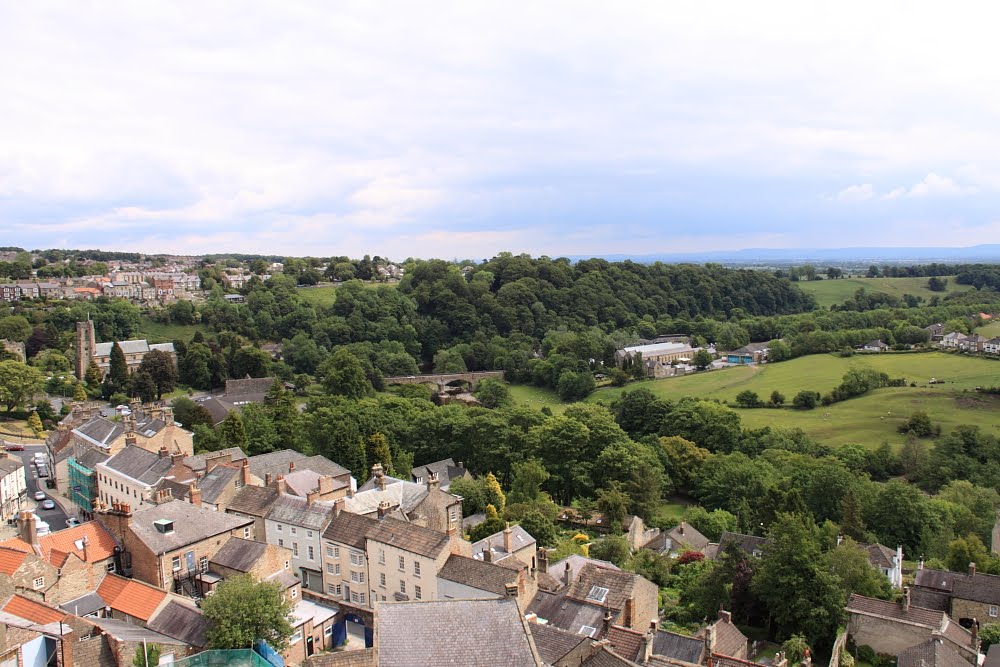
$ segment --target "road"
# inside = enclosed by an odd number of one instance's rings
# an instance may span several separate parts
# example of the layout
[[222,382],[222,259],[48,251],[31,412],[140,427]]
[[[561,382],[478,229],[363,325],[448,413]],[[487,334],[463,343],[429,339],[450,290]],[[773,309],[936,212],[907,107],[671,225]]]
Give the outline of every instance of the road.
[[[57,531],[66,528],[67,515],[60,505],[60,501],[68,507],[72,506],[66,499],[56,498],[55,489],[46,489],[45,480],[37,478],[37,469],[32,463],[33,455],[38,452],[45,453],[46,449],[45,445],[30,445],[24,445],[24,451],[8,453],[12,456],[19,456],[24,464],[27,492],[27,507],[34,509],[38,517],[49,524],[51,532]],[[48,510],[41,509],[40,504],[34,500],[35,491],[42,491],[50,498],[57,501],[54,509]],[[55,473],[50,468],[50,474]]]

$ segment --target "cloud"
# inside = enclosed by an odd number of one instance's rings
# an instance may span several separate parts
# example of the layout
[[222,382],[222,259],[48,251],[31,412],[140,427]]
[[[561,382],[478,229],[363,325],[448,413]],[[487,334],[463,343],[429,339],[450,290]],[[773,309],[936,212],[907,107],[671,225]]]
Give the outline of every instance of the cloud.
[[882,194],[878,193],[872,184],[868,183],[849,186],[841,190],[833,199],[838,201],[853,202],[860,202],[874,199],[885,200],[896,200],[908,198],[956,197],[975,194],[980,190],[974,186],[962,186],[949,177],[942,177],[931,171],[926,177],[916,184],[910,187],[896,187]]
[[867,184],[849,186],[838,193],[835,198],[840,201],[854,202],[865,201],[871,199],[875,196],[874,188],[871,184]]

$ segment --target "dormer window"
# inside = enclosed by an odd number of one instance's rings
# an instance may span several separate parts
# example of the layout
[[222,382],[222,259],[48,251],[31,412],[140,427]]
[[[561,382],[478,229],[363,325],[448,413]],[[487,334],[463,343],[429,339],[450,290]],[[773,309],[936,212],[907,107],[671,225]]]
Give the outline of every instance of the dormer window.
[[591,602],[604,603],[609,592],[608,588],[593,586],[586,597],[586,600]]

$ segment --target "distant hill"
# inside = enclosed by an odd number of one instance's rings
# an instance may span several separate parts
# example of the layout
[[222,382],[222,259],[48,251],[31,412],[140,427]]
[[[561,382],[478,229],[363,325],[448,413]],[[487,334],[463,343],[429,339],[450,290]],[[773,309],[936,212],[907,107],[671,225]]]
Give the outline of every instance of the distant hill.
[[[904,263],[908,264],[940,262],[945,263],[1000,263],[1000,244],[983,244],[969,247],[867,247],[845,248],[793,248],[787,249],[765,248],[753,248],[737,250],[693,252],[685,253],[666,253],[643,255],[612,254],[601,256],[610,261],[630,260],[643,263],[661,262],[668,263],[688,262],[750,265],[759,264],[845,263]],[[571,256],[572,260],[588,258],[583,256]]]

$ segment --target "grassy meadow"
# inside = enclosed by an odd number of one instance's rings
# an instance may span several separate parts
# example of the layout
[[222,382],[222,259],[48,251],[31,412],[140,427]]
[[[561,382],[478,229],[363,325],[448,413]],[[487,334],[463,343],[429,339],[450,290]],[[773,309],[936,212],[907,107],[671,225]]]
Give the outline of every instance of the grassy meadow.
[[[853,443],[874,447],[886,441],[898,446],[904,439],[896,430],[914,411],[923,410],[947,433],[962,424],[977,425],[984,430],[1000,434],[1000,397],[976,392],[976,386],[994,386],[1000,384],[1000,362],[971,356],[931,352],[927,353],[864,355],[843,358],[832,355],[813,355],[775,364],[752,367],[738,367],[630,384],[624,390],[647,388],[659,397],[674,400],[687,396],[722,400],[733,404],[738,393],[750,389],[766,401],[775,388],[785,395],[788,405],[797,392],[805,389],[825,393],[839,384],[844,374],[852,367],[869,367],[886,373],[893,378],[902,377],[918,385],[877,390],[867,395],[812,410],[780,409],[737,409],[745,426],[757,429],[768,425],[801,429],[818,441],[834,446]],[[515,401],[539,409],[546,405],[556,414],[566,408],[553,391],[530,386],[514,386],[511,391]],[[591,402],[611,403],[624,389],[607,387],[595,391],[587,400]],[[944,381],[940,384],[928,385],[930,378]]]
[[946,292],[933,292],[927,289],[928,278],[868,278],[862,277],[831,280],[801,281],[796,283],[803,291],[813,295],[821,308],[828,308],[832,305],[842,303],[853,296],[857,289],[862,288],[869,292],[880,292],[901,298],[906,294],[922,297],[928,301],[935,295],[943,297],[950,293],[971,290],[973,286],[956,284],[953,276],[945,277],[948,281]]
[[191,325],[183,325],[171,323],[162,323],[154,321],[146,316],[141,316],[139,335],[151,343],[164,343],[176,340],[190,341],[198,330],[207,333],[208,329],[202,324]]
[[[336,291],[340,285],[324,285],[312,287],[300,287],[295,291],[303,301],[315,307],[330,307],[336,300]],[[365,282],[364,285],[369,288],[375,288],[385,285],[391,287],[398,285],[398,282],[381,283],[377,282]]]

